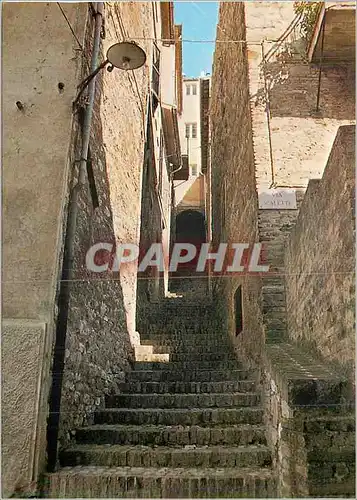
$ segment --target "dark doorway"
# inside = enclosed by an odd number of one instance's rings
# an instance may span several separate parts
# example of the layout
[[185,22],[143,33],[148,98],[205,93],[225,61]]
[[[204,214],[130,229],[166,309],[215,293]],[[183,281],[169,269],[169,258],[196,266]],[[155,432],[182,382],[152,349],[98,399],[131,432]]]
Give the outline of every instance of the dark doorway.
[[240,285],[236,290],[234,298],[235,306],[235,318],[236,336],[238,336],[243,330],[243,318],[242,297],[242,288]]
[[178,214],[176,218],[176,222],[175,243],[187,243],[195,245],[196,249],[196,256],[190,263],[182,264],[178,268],[192,271],[196,270],[198,259],[202,244],[206,242],[206,235],[205,220],[203,214],[195,210],[187,210]]

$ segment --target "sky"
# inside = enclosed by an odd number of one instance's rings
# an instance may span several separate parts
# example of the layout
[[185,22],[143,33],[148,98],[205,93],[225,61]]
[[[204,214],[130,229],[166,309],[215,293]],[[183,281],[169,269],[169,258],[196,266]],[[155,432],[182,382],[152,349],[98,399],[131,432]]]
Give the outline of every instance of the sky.
[[[200,1],[196,2],[190,1],[174,1],[174,18],[175,24],[183,24],[183,39],[198,40],[215,40],[216,34],[216,26],[218,18],[218,2],[208,2]],[[183,73],[188,77],[196,77],[200,75],[201,71],[212,73],[212,65],[213,59],[214,43],[195,43],[183,42]]]

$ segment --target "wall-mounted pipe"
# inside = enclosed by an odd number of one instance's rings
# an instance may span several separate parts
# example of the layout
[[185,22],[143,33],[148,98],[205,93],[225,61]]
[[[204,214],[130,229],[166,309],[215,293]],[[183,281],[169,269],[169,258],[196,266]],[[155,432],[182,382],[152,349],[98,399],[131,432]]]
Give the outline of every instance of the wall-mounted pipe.
[[271,171],[271,182],[270,189],[274,186],[275,182],[274,163],[273,149],[272,145],[271,122],[270,101],[269,88],[268,90],[266,71],[266,59],[264,45],[264,39],[261,43],[261,47],[262,63],[264,83],[264,87],[266,111],[267,123],[268,134],[269,152]]
[[[64,363],[69,300],[71,281],[73,277],[75,238],[77,227],[77,219],[79,208],[79,196],[83,189],[86,179],[86,173],[92,118],[95,99],[95,87],[96,79],[92,78],[88,86],[88,103],[85,113],[82,131],[82,144],[77,183],[71,192],[68,213],[61,283],[59,297],[59,311],[56,329],[56,335],[52,371],[52,384],[49,405],[49,414],[47,432],[47,468],[49,472],[55,470],[57,463],[57,451],[60,415],[60,408]],[[97,68],[99,55],[104,3],[98,2],[95,7],[95,21],[93,46],[90,72],[92,73]]]

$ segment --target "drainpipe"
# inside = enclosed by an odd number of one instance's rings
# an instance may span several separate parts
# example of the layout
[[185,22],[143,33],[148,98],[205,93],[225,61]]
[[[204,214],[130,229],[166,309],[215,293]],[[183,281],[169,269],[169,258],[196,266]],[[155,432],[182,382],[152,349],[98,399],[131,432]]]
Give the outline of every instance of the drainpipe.
[[[79,162],[78,181],[71,194],[68,212],[67,225],[61,283],[59,297],[59,311],[58,315],[52,372],[52,384],[49,405],[49,414],[47,432],[47,468],[49,472],[55,470],[57,462],[57,451],[60,415],[60,408],[65,352],[66,334],[67,328],[70,287],[73,276],[74,256],[74,243],[77,226],[77,219],[79,208],[79,196],[86,182],[86,171],[92,118],[95,98],[95,77],[88,84],[88,105],[85,112],[82,134],[82,143],[81,154]],[[100,49],[100,43],[103,20],[103,2],[97,2],[95,10],[95,21],[93,45],[90,74],[97,68]]]
[[[181,158],[180,165],[177,169],[172,172],[171,173],[172,176],[177,172],[181,170],[183,167],[182,160]],[[189,166],[189,137],[185,137],[187,138],[187,150],[188,164]]]

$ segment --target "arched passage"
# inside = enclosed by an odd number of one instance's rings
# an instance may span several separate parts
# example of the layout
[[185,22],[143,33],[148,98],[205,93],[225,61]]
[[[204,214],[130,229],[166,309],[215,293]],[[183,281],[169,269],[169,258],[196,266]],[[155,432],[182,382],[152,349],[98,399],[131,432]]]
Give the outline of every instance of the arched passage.
[[184,269],[194,271],[196,268],[201,245],[206,242],[206,232],[204,215],[200,212],[195,210],[186,210],[179,213],[176,217],[176,221],[175,242],[180,243],[188,243],[196,246],[196,257],[190,262],[186,264],[182,264],[179,266],[180,270]]

